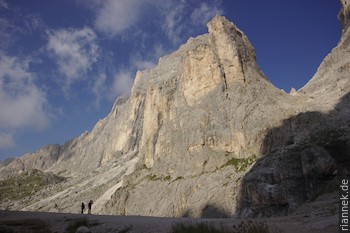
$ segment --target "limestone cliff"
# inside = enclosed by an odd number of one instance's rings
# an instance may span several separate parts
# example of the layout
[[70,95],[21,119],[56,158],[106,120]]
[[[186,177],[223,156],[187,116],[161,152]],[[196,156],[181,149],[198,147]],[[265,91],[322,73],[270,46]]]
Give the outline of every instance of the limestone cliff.
[[[107,117],[99,121],[91,132],[87,132],[63,145],[50,145],[36,152],[28,154],[0,167],[0,177],[5,178],[34,169],[48,171],[69,177],[64,183],[47,189],[16,205],[2,200],[1,206],[17,209],[55,211],[48,203],[56,202],[62,211],[75,212],[79,207],[74,205],[84,199],[93,199],[97,210],[101,213],[133,215],[216,217],[226,217],[239,214],[243,216],[271,216],[291,213],[304,203],[332,190],[338,176],[348,169],[340,164],[347,163],[349,156],[349,121],[348,94],[350,90],[349,75],[350,59],[349,55],[348,10],[346,2],[342,1],[343,8],[339,15],[343,28],[342,37],[337,47],[326,57],[315,75],[305,87],[292,95],[284,92],[273,86],[264,75],[256,63],[254,50],[244,33],[224,17],[216,16],[208,24],[208,33],[189,40],[176,51],[160,59],[156,68],[137,72],[130,97],[118,99]],[[334,155],[339,148],[341,156]]]
[[[150,79],[146,98],[144,128],[140,154],[144,167],[126,179],[124,187],[116,192],[103,211],[114,214],[132,214],[167,216],[223,217],[238,214],[245,216],[270,216],[290,213],[303,203],[324,193],[333,191],[325,188],[332,185],[334,174],[346,170],[339,166],[345,159],[335,159],[333,154],[325,149],[345,143],[342,150],[346,156],[350,155],[345,148],[349,136],[345,130],[340,130],[349,118],[346,110],[347,96],[350,87],[347,69],[340,69],[338,73],[318,78],[320,72],[330,72],[322,67],[306,87],[294,95],[289,95],[275,88],[264,76],[255,62],[254,50],[242,32],[222,17],[216,17],[208,24],[209,34],[190,40],[176,52],[162,59]],[[340,48],[341,43],[328,57],[338,57],[343,65],[348,65],[347,52]],[[172,71],[167,75],[167,80],[176,80],[169,86],[170,81],[164,83],[163,76],[158,74],[165,68]],[[311,85],[318,86],[317,91],[313,92],[308,90]],[[329,62],[333,66],[340,66],[335,62]],[[284,152],[288,148],[293,148],[292,152]],[[327,182],[322,181],[322,177],[327,177]],[[334,136],[334,131],[339,131],[338,135]]]

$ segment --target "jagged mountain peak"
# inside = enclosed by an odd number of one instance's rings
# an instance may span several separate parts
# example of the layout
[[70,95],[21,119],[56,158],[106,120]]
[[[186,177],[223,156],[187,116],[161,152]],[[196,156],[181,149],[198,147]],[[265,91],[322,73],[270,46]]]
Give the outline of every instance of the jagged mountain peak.
[[236,34],[239,36],[243,36],[244,34],[234,23],[228,20],[225,16],[217,15],[216,15],[207,23],[208,31],[211,34],[227,34],[229,35]]
[[185,95],[188,103],[191,105],[201,99],[200,96],[205,96],[209,90],[227,90],[242,90],[237,86],[242,86],[260,90],[260,92],[272,92],[271,96],[285,96],[284,92],[274,86],[265,76],[256,62],[256,57],[254,49],[247,37],[239,28],[223,16],[217,15],[208,23],[208,33],[190,39],[177,50],[159,59],[158,65],[154,68],[149,70],[139,71],[136,75],[132,92],[134,95],[145,94],[150,90],[157,88],[165,88],[162,86],[171,84],[175,89],[174,83],[178,83],[180,78],[187,77],[191,77],[189,81],[185,84],[181,84],[185,89]]
[[240,56],[246,56],[245,58],[249,56],[253,60],[255,61],[255,52],[253,47],[246,36],[235,24],[231,22],[223,16],[217,15],[210,21],[209,21],[207,25],[209,34],[211,34],[214,38],[214,40],[225,40],[222,42],[227,42],[226,48],[234,43],[240,51]]

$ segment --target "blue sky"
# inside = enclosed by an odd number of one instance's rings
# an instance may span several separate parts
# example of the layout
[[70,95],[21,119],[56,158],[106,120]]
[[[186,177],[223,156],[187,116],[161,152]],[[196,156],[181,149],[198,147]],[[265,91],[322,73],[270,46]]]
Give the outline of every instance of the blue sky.
[[129,93],[136,70],[140,70],[153,67],[161,56],[175,50],[189,38],[207,32],[206,23],[217,13],[225,16],[236,24],[246,34],[256,50],[258,64],[274,85],[288,92],[291,87],[300,88],[311,78],[322,60],[338,42],[341,31],[337,16],[340,6],[337,0],[264,0],[125,0],[0,0],[0,160],[34,151],[48,144],[61,144],[92,128],[97,121],[108,114],[116,98]]

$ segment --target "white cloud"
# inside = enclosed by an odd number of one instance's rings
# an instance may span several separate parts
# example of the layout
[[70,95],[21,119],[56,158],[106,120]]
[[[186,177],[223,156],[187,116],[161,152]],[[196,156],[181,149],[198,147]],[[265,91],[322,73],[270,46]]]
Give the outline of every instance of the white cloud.
[[52,54],[58,66],[61,73],[64,74],[64,82],[67,88],[73,83],[78,80],[83,79],[87,72],[91,67],[93,63],[97,61],[99,54],[99,47],[96,41],[96,35],[92,29],[87,27],[82,28],[84,29],[64,29],[53,31],[48,32],[48,41],[47,48]]
[[124,95],[129,95],[133,84],[133,75],[130,71],[124,70],[120,70],[114,77],[114,79],[110,93],[110,98],[111,98],[115,99],[117,96]]
[[152,61],[143,59],[140,55],[135,55],[131,57],[130,62],[130,69],[139,70],[149,69],[154,67],[156,64],[153,62]]
[[103,2],[103,4],[98,10],[96,15],[95,26],[97,29],[103,32],[112,36],[118,35],[133,25],[140,20],[142,6],[145,1],[146,0],[107,0]]
[[29,60],[23,60],[0,53],[0,115],[0,148],[14,145],[14,139],[15,131],[24,129],[41,130],[48,126],[50,119],[50,115],[48,109],[46,94],[36,86],[33,80],[33,75],[28,70]]
[[126,95],[126,96],[130,95],[131,89],[133,82],[134,77],[132,71],[124,69],[123,68],[110,77],[109,79],[105,73],[101,73],[97,76],[96,76],[93,84],[91,88],[91,92],[95,95],[95,99],[94,103],[95,107],[99,107],[100,104],[103,99],[114,100],[121,95]]
[[[152,61],[155,58],[153,57],[149,59],[143,59],[141,55],[137,54],[136,54],[132,56],[131,57],[129,63],[130,65],[128,69],[120,69],[114,76],[113,82],[112,86],[108,95],[109,98],[114,99],[118,96],[121,95],[129,95],[131,91],[134,80],[136,70],[141,70],[150,69],[156,66],[156,63]],[[155,46],[153,50],[155,51],[149,53],[153,54],[159,53],[163,52],[162,48],[158,46]]]

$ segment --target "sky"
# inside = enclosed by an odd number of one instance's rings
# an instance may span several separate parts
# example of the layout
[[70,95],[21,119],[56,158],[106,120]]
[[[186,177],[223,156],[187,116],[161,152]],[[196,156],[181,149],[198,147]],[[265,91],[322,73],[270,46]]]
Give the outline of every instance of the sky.
[[154,67],[160,57],[174,51],[191,37],[207,33],[206,23],[217,14],[223,15],[238,26],[248,37],[255,49],[258,64],[269,80],[277,87],[289,92],[292,87],[299,89],[309,81],[326,55],[336,46],[341,34],[341,29],[337,17],[340,5],[336,0],[209,0],[32,0],[0,0],[0,160],[33,152],[48,144],[62,144],[86,131],[90,131],[98,120],[105,117],[110,111],[114,102],[118,96],[129,95],[136,71]]

